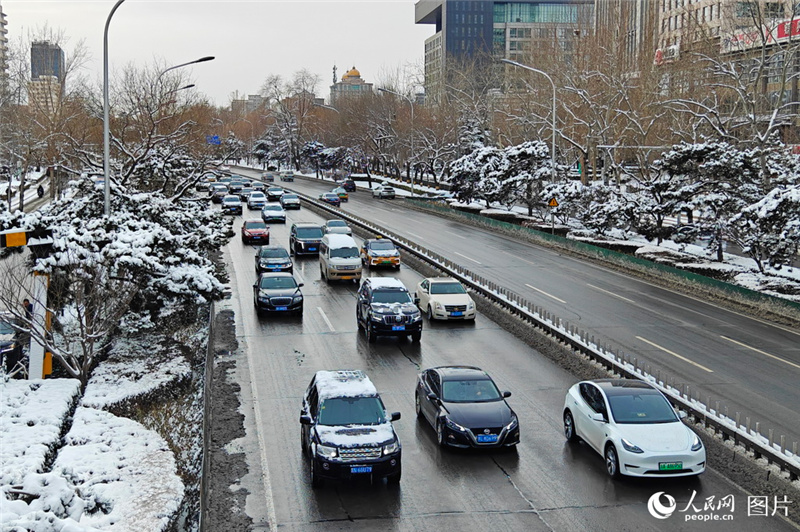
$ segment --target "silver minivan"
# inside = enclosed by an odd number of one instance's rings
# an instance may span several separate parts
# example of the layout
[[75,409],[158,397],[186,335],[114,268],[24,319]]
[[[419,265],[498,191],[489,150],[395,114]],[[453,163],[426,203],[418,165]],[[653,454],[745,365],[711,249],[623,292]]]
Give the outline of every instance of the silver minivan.
[[359,253],[359,249],[354,239],[349,235],[331,233],[323,236],[319,251],[320,272],[322,278],[329,282],[336,280],[353,280],[357,282],[362,277],[362,266]]

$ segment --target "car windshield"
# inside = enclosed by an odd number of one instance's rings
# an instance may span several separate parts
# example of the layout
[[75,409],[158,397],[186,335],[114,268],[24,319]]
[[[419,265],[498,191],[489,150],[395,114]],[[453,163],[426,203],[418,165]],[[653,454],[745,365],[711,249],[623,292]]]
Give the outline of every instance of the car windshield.
[[14,334],[15,330],[7,321],[1,320],[0,321],[0,334],[5,335]]
[[223,199],[225,203],[240,203],[240,201],[238,197],[227,197]]
[[621,424],[636,424],[667,423],[679,421],[675,411],[667,400],[659,394],[649,393],[645,394],[631,393],[632,394],[619,395],[613,394],[608,397],[612,414],[615,421]]
[[347,227],[347,225],[344,221],[340,220],[329,220],[327,223],[328,227]]
[[284,194],[283,197],[284,200],[293,200],[298,199],[298,196],[294,194]]
[[326,399],[321,403],[318,422],[321,425],[333,426],[381,424],[386,422],[386,412],[380,399],[376,397],[345,397]]
[[372,302],[385,304],[396,303],[411,303],[412,301],[408,292],[399,290],[388,290],[382,291],[378,290],[373,292]]
[[430,288],[430,294],[462,294],[467,293],[463,287],[460,283],[456,282],[447,282],[445,283],[431,283]]
[[370,249],[375,250],[394,250],[396,249],[394,245],[391,241],[376,241],[369,244]]
[[261,277],[259,288],[264,289],[287,289],[296,288],[297,284],[294,278],[289,276],[285,277],[281,276],[281,277]]
[[346,192],[343,188],[339,187],[334,189],[331,192],[339,194],[341,193],[345,193]]
[[254,200],[259,199],[265,199],[265,197],[263,193],[259,192],[252,192],[250,196],[250,198]]
[[266,229],[266,226],[267,227],[265,223],[260,221],[251,221],[245,223],[245,228],[248,229]]
[[503,398],[493,382],[489,379],[481,379],[479,380],[451,380],[443,382],[442,393],[442,400],[447,402],[464,403],[497,401]]
[[297,229],[297,236],[300,238],[322,238],[323,234],[322,233],[322,229],[318,227],[301,227]]
[[330,256],[340,258],[355,258],[359,257],[359,253],[357,247],[344,247],[340,248],[331,249]]
[[268,191],[269,192],[274,194],[283,192],[281,188],[269,188]]
[[323,196],[327,199],[338,199],[338,195],[337,195],[333,193],[327,193]]
[[280,205],[270,204],[268,204],[264,206],[262,210],[277,211],[281,211],[282,209]]
[[285,249],[281,248],[262,248],[259,253],[260,258],[288,258],[288,253]]

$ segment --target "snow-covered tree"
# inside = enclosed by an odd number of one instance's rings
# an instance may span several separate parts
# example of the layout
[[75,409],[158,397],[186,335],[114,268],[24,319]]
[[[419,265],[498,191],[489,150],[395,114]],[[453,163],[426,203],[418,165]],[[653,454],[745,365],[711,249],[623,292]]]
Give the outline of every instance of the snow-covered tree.
[[0,299],[28,329],[33,324],[18,302],[24,297],[35,299],[29,290],[26,279],[30,272],[48,275],[50,280],[47,301],[37,301],[52,313],[54,334],[43,334],[35,327],[31,333],[54,357],[70,376],[86,381],[98,355],[125,314],[132,311],[146,313],[153,323],[166,319],[178,320],[194,314],[197,305],[222,297],[224,273],[218,271],[208,256],[226,243],[230,230],[218,210],[210,210],[196,202],[177,202],[156,192],[138,192],[117,187],[112,196],[111,217],[103,216],[103,190],[87,179],[75,183],[73,192],[68,199],[58,199],[38,211],[22,215],[1,214],[0,225],[21,227],[33,231],[52,230],[54,242],[31,255],[29,265],[22,267],[17,263],[3,261],[3,266],[14,267],[2,276]]

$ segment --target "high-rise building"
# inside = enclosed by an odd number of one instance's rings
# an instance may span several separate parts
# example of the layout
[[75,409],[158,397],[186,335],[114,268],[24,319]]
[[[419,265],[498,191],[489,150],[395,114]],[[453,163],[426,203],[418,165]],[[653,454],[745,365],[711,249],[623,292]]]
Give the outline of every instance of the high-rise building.
[[8,57],[7,46],[8,42],[6,25],[7,27],[6,14],[2,11],[2,6],[0,3],[0,78],[7,76],[8,62]]
[[635,73],[640,61],[645,58],[652,60],[658,35],[657,29],[658,13],[656,8],[657,0],[603,0],[596,3],[596,33],[608,35],[607,44],[611,52],[618,56],[622,57],[630,72]]
[[364,95],[373,93],[373,84],[365,82],[361,76],[359,71],[354,67],[348,71],[342,76],[341,81],[337,82],[330,86],[330,105],[335,107],[344,98]]
[[31,80],[35,80],[42,76],[54,76],[63,82],[65,75],[65,55],[62,49],[57,44],[53,44],[47,41],[34,41],[31,46]]
[[594,0],[521,0],[513,2],[506,1],[458,0],[419,0],[415,5],[415,23],[435,25],[435,34],[425,41],[425,80],[426,96],[436,98],[445,82],[443,78],[450,61],[483,56],[524,61],[529,58],[531,51],[542,39],[552,43],[554,39],[565,52],[573,46],[576,30],[583,28],[590,31],[594,25]]

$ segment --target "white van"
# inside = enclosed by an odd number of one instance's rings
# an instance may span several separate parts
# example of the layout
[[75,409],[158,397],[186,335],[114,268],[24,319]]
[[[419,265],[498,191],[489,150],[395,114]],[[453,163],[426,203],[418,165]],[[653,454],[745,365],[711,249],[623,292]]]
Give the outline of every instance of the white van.
[[284,170],[280,171],[280,180],[283,181],[293,182],[294,180],[294,171],[290,170]]
[[359,249],[355,241],[351,236],[342,234],[325,234],[322,239],[319,250],[320,272],[322,278],[329,282],[333,280],[360,280],[362,275],[362,266],[359,253]]

